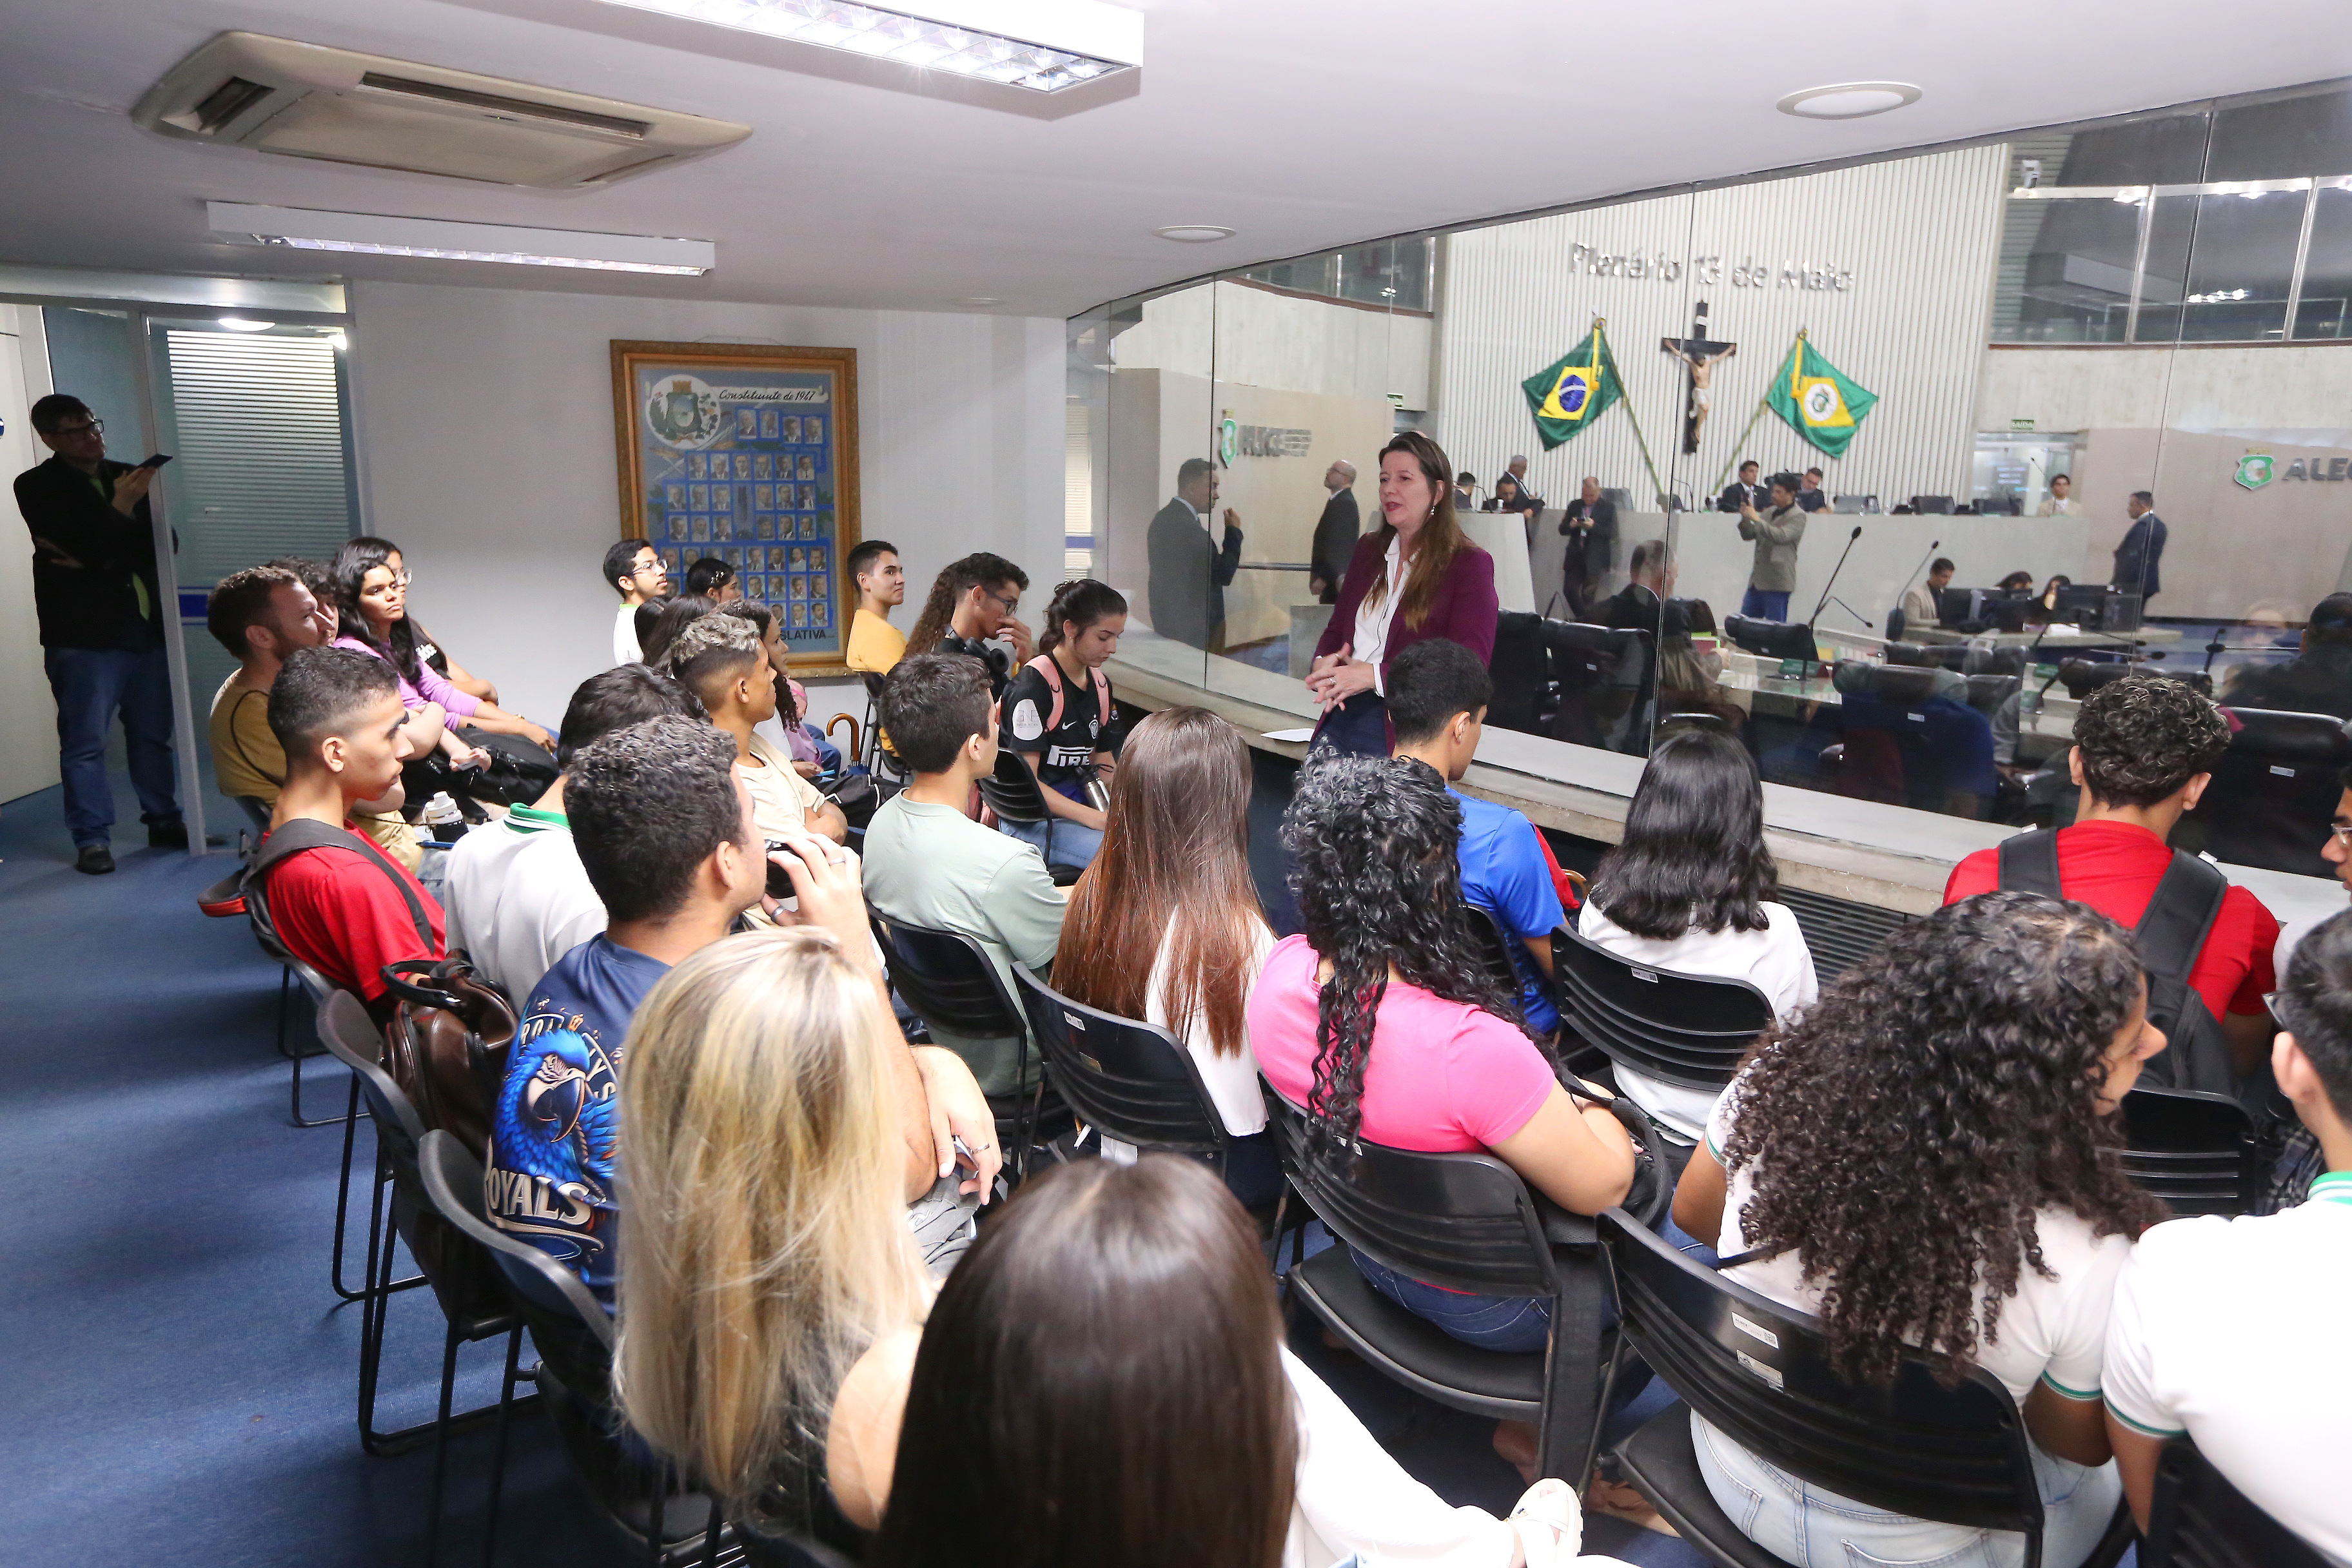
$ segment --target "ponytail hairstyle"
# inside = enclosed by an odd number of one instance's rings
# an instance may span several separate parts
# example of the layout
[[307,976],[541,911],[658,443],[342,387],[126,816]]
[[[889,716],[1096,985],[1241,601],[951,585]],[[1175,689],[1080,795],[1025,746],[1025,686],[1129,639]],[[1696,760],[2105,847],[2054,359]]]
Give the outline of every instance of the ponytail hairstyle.
[[1129,606],[1124,595],[1106,583],[1089,577],[1059,584],[1055,589],[1036,644],[1039,653],[1050,653],[1064,643],[1064,623],[1075,623],[1082,632],[1109,616],[1128,614]]
[[1030,583],[1026,573],[1014,563],[991,552],[977,552],[952,562],[936,576],[923,608],[907,638],[908,653],[932,653],[948,630],[957,604],[974,586],[1011,582],[1025,591]]
[[[1399,608],[1406,626],[1419,631],[1432,609],[1439,589],[1456,554],[1472,546],[1456,519],[1452,468],[1445,453],[1431,437],[1416,430],[1396,435],[1381,450],[1381,458],[1399,451],[1412,457],[1433,491],[1435,504],[1419,536],[1421,542],[1401,590]],[[1385,573],[1375,576],[1367,592],[1364,604],[1376,607],[1388,592]],[[1383,521],[1376,537],[1382,554],[1397,534],[1393,526]]]

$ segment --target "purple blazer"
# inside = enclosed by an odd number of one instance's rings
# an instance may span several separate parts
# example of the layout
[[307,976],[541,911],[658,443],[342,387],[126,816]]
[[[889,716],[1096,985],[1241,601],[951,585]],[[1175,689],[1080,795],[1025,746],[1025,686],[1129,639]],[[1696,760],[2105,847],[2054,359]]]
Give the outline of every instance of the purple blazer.
[[[1381,669],[1382,684],[1396,656],[1415,643],[1435,637],[1449,638],[1470,649],[1483,665],[1491,662],[1499,611],[1491,555],[1467,541],[1450,564],[1424,622],[1417,628],[1407,624],[1401,611],[1391,622]],[[1317,658],[1333,653],[1352,641],[1359,609],[1370,586],[1382,576],[1391,530],[1380,526],[1364,535],[1356,545],[1328,624],[1314,650]]]

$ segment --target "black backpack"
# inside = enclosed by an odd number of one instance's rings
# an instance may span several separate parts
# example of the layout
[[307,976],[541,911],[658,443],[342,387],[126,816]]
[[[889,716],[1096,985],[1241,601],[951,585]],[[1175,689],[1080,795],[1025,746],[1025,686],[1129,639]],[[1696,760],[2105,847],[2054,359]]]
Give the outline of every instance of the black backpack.
[[[2187,980],[2220,912],[2230,884],[2222,872],[2200,858],[2176,848],[2171,864],[2154,892],[2135,931],[2148,984],[2148,1020],[2168,1036],[2168,1047],[2144,1065],[2141,1082],[2154,1087],[2210,1092],[2234,1098],[2237,1092],[2231,1053],[2220,1024]],[[2055,829],[2014,834],[1999,846],[1999,888],[2063,898]]]
[[313,847],[338,847],[360,852],[375,862],[405,901],[420,939],[429,952],[436,946],[430,919],[410,881],[373,842],[345,828],[298,816],[270,830],[242,874],[241,889],[248,917],[268,948],[283,951],[284,944],[272,922],[267,906],[267,873],[277,863]]

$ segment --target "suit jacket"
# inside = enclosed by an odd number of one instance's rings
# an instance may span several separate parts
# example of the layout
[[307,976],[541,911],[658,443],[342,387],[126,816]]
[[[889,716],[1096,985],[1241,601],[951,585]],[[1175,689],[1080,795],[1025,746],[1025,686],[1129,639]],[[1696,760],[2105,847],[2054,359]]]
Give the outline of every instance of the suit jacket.
[[1769,499],[1766,489],[1762,485],[1744,485],[1735,481],[1725,488],[1718,498],[1717,508],[1719,511],[1737,514],[1743,505],[1750,505],[1761,510]]
[[2135,521],[2115,552],[2112,584],[2121,592],[2140,594],[2144,599],[2154,596],[2160,589],[2159,561],[2168,539],[2168,528],[2152,510]]
[[1562,537],[1571,541],[1563,563],[1564,574],[1593,581],[1606,575],[1617,533],[1617,520],[1614,503],[1606,498],[1597,499],[1591,506],[1591,527],[1583,533],[1581,561],[1576,556],[1578,531],[1572,525],[1587,515],[1586,504],[1581,499],[1570,502],[1558,530]]
[[1591,608],[1592,622],[1614,629],[1641,629],[1649,631],[1654,637],[1687,637],[1692,635],[1686,600],[1663,601],[1645,584],[1634,581]]
[[1311,573],[1326,584],[1318,597],[1321,604],[1335,604],[1361,529],[1358,502],[1351,490],[1345,489],[1331,493],[1316,526],[1310,555]]
[[1242,546],[1241,531],[1228,527],[1222,551],[1213,542],[1192,509],[1180,498],[1173,498],[1154,517],[1148,529],[1149,597],[1153,630],[1162,637],[1204,649],[1224,625],[1223,588],[1232,583],[1237,572]]
[[1738,525],[1740,537],[1755,541],[1750,585],[1760,592],[1788,592],[1793,590],[1799,545],[1809,516],[1793,503],[1787,507],[1760,513],[1761,522],[1751,522],[1743,517]]
[[[32,575],[41,645],[47,647],[142,649],[161,646],[162,605],[149,501],[142,498],[129,517],[116,510],[90,478],[58,455],[16,477],[13,490],[30,534],[54,549],[35,545]],[[131,466],[102,460],[97,477],[110,488]],[[143,586],[148,613],[142,615],[139,585]]]
[[[1409,626],[1401,612],[1391,620],[1381,668],[1383,681],[1396,656],[1412,644],[1435,637],[1448,637],[1469,648],[1484,665],[1492,661],[1498,613],[1492,556],[1466,541],[1451,563],[1422,626]],[[1370,585],[1384,574],[1386,552],[1394,531],[1384,524],[1359,540],[1328,625],[1314,650],[1317,658],[1337,652],[1341,646],[1352,642],[1357,616]]]

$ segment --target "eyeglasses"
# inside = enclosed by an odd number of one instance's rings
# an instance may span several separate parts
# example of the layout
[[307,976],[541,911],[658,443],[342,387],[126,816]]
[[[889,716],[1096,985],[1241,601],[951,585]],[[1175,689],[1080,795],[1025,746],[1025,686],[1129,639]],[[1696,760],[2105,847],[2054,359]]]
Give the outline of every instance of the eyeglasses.
[[2352,826],[2330,826],[2329,833],[2331,837],[2338,847],[2352,852]]
[[60,437],[72,437],[83,436],[102,436],[105,427],[101,420],[92,419],[86,423],[64,424],[56,427],[52,434]]
[[991,597],[1003,605],[1005,613],[1009,616],[1017,613],[1019,595],[1007,596],[992,595]]

